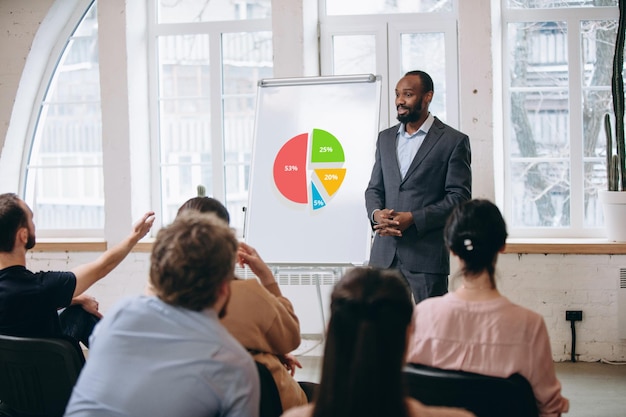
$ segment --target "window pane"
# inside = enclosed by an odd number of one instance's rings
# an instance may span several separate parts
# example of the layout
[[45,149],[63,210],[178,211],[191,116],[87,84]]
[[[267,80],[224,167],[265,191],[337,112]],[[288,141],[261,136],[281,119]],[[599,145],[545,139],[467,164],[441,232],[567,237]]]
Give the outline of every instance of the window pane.
[[435,93],[429,108],[432,114],[445,121],[446,117],[446,81],[445,77],[446,71],[445,51],[446,49],[444,33],[407,33],[401,35],[401,61],[402,74],[397,75],[400,77],[405,73],[412,70],[421,70],[427,72],[433,79]]
[[617,6],[617,0],[508,0],[507,6],[510,8],[519,8],[523,9],[538,8],[554,8],[577,7],[592,7],[613,6]]
[[[162,167],[163,209],[163,224],[170,223],[176,215],[178,209],[183,202],[197,194],[197,185],[203,185],[208,189],[211,183],[210,156],[207,152],[189,152],[178,151],[170,153],[167,163]],[[206,195],[211,195],[208,191]]]
[[32,208],[37,221],[38,230],[44,235],[70,229],[102,229],[104,224],[104,197],[102,163],[101,122],[96,10],[96,4],[87,12],[66,45],[48,86],[36,125],[26,178],[26,200]]
[[[569,117],[569,95],[566,87],[569,81],[567,61],[567,44],[565,23],[557,22],[527,22],[509,24],[509,43],[511,70],[510,76],[511,108],[509,155],[511,159],[511,190],[514,227],[565,227],[570,225],[570,192],[569,163],[553,161],[545,162],[544,158],[548,157],[569,160],[570,152]],[[523,157],[521,163],[515,160]]]
[[333,38],[333,74],[338,75],[363,74],[371,73],[376,75],[376,40],[374,35],[335,35]]
[[[243,155],[238,151],[237,155],[243,158],[241,162],[232,163],[227,162],[225,166],[226,186],[226,206],[230,214],[231,225],[243,231],[245,218],[243,208],[247,206],[248,198],[249,182],[250,162],[249,155]],[[232,155],[227,155],[227,159],[233,160]]]
[[610,91],[597,91],[592,90],[584,92],[583,101],[584,180],[584,227],[602,227],[603,223],[602,210],[598,202],[598,191],[607,189],[606,156],[606,137],[603,118],[604,113],[613,107],[608,103],[604,108],[597,108],[602,101],[609,103],[612,97]]
[[603,210],[598,198],[598,189],[606,189],[606,166],[603,158],[595,158],[585,162],[584,167],[585,173],[584,196],[584,227],[602,227],[604,223],[603,216]]
[[[559,161],[570,157],[568,91],[553,87],[568,85],[567,55],[560,50],[567,48],[563,24],[551,22],[509,24],[509,42],[511,54],[511,127],[509,148],[512,209],[513,214],[512,227],[565,227],[570,225],[570,192],[569,163]],[[556,161],[544,162],[545,157],[559,158]]]
[[525,22],[521,23],[509,24],[509,36],[511,72],[510,77],[512,86],[566,86],[568,82],[567,53],[567,30],[565,22]]
[[511,132],[510,157],[516,157],[565,157],[569,156],[569,130],[568,91],[536,91],[534,92],[521,92],[511,94]]
[[173,219],[179,206],[189,198],[196,195],[198,185],[203,185],[207,191],[207,195],[212,195],[211,165],[212,161],[211,148],[210,90],[209,39],[208,35],[179,35],[159,38],[159,88],[160,110],[159,127],[163,221],[165,225]]
[[192,0],[158,0],[158,23],[176,23],[197,22],[262,19],[271,17],[271,0],[242,0],[226,1]]
[[[76,158],[47,156],[41,168],[29,168],[29,179],[38,198],[32,206],[38,231],[41,229],[63,231],[70,229],[102,229],[104,225],[104,205],[103,184],[101,163],[98,156],[93,159],[100,164],[92,168],[80,164],[81,160],[87,155],[81,155]],[[54,163],[61,166],[53,167]],[[72,165],[77,167],[71,169]]]
[[598,202],[598,190],[606,188],[607,181],[606,168],[606,136],[604,124],[604,115],[612,112],[612,102],[610,89],[612,70],[612,63],[617,27],[617,21],[582,21],[581,28],[583,95],[583,138],[585,163],[584,168],[585,177],[584,192],[584,227],[601,227],[603,223],[602,210]]
[[160,98],[197,97],[208,97],[210,91],[209,41],[209,35],[179,35],[159,37],[159,94]]
[[409,13],[426,12],[430,13],[441,12],[449,12],[452,10],[453,0],[430,0],[414,1],[362,0],[326,0],[326,9],[327,15],[350,15],[373,14]]
[[242,208],[247,205],[248,193],[248,175],[250,167],[255,115],[257,86],[259,79],[271,78],[273,73],[272,60],[272,40],[270,32],[249,32],[222,34],[223,107],[223,116],[225,163],[225,204],[231,216],[231,226],[243,229],[244,220]]
[[63,64],[58,69],[50,86],[49,91],[46,97],[46,102],[75,102],[94,101],[99,103],[100,99],[100,91],[97,46],[96,32],[92,37],[86,37],[72,39],[68,42],[67,49],[67,53],[63,57]]
[[512,222],[512,227],[564,227],[570,225],[570,212],[569,208],[570,196],[569,163],[551,161],[549,162],[512,162],[511,170]]
[[[520,231],[526,235],[549,236],[551,228],[563,228],[556,235],[574,237],[595,236],[603,221],[602,211],[598,204],[598,190],[606,187],[606,151],[603,119],[606,113],[612,113],[611,88],[612,63],[616,33],[617,0],[507,0],[503,6],[510,8],[504,15],[507,32],[504,40],[506,47],[504,66],[505,71],[504,88],[509,94],[508,127],[505,131],[508,166],[505,178],[507,212],[515,214],[514,228],[538,228],[531,231]],[[564,21],[553,21],[555,8],[562,8]],[[598,20],[589,20],[589,7],[605,7],[593,11]],[[543,164],[553,164],[553,169],[539,168]],[[518,207],[521,199],[529,206]],[[580,38],[571,44],[574,34]]]
[[583,83],[582,89],[583,93],[583,111],[584,153],[586,157],[591,156],[606,155],[606,145],[604,127],[604,115],[612,112],[612,97],[610,88],[612,72],[612,64],[617,25],[615,21],[583,21],[581,25],[581,31]]

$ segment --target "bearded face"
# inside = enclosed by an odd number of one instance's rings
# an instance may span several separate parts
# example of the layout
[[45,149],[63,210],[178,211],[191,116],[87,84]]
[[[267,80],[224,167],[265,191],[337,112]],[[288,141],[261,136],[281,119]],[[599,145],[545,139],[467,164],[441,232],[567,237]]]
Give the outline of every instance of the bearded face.
[[405,124],[418,121],[421,116],[422,111],[423,107],[422,102],[422,97],[420,97],[412,106],[407,104],[397,106],[397,112],[398,110],[397,119],[401,123]]
[[28,236],[27,240],[25,244],[25,249],[28,250],[33,248],[36,245],[35,227],[33,220],[33,212],[24,201],[20,200],[19,203],[21,207],[24,212],[26,219],[25,223],[22,227],[26,228],[28,232]]
[[419,121],[421,119],[425,119],[428,113],[428,107],[432,96],[432,92],[424,92],[420,77],[416,76],[405,76],[399,80],[395,90],[395,103],[397,110],[397,118],[401,123],[406,124]]

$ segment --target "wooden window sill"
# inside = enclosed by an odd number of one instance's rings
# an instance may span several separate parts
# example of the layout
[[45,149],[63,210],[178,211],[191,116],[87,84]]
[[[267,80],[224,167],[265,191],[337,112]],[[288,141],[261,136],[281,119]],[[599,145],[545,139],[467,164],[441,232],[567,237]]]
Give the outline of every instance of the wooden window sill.
[[626,254],[626,242],[611,242],[604,239],[560,239],[508,239],[504,253],[545,254],[622,254]]
[[[107,244],[104,240],[74,239],[43,239],[37,242],[36,246],[31,250],[35,252],[104,252],[107,248]],[[152,248],[152,241],[138,242],[131,252],[151,252]]]
[[[508,239],[504,253],[511,254],[515,253],[526,254],[617,254],[626,254],[626,242],[610,242],[605,239]],[[58,240],[47,239],[37,243],[32,251],[39,252],[104,252],[107,248],[107,243],[101,240],[69,239]],[[132,251],[150,253],[152,248],[152,240],[147,240],[138,243]]]

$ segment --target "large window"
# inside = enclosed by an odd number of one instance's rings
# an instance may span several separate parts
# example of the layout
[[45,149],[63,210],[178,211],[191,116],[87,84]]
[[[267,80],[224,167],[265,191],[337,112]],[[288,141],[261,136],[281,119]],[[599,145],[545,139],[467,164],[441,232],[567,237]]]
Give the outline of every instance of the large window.
[[155,77],[158,81],[157,105],[159,158],[161,216],[163,223],[171,222],[182,202],[196,195],[198,185],[204,187],[207,194],[224,202],[231,213],[231,225],[242,231],[248,194],[248,179],[253,137],[257,83],[259,79],[272,77],[272,42],[270,20],[270,1],[232,1],[211,2],[192,0],[175,2],[156,0],[158,18],[154,28],[158,67]]
[[396,124],[395,85],[405,72],[412,70],[424,70],[432,76],[435,84],[435,93],[430,109],[433,114],[457,128],[459,123],[458,88],[456,5],[455,0],[410,2],[321,0],[320,4],[321,38],[321,55],[322,71],[324,75],[341,75],[370,73],[382,75],[383,83],[380,129]]
[[29,153],[25,185],[25,199],[34,211],[39,236],[101,236],[104,225],[104,205],[100,97],[97,33],[97,12],[95,2],[87,11],[61,50],[61,56],[51,69],[51,76],[45,84],[46,88],[37,116]]
[[[502,14],[502,58],[495,54],[502,69],[502,103],[503,129],[493,134],[494,141],[503,140],[504,170],[501,202],[512,236],[586,237],[602,235],[603,216],[596,194],[606,183],[603,116],[611,110],[610,78],[617,17],[617,0],[494,0]],[[157,210],[160,223],[170,223],[178,206],[204,186],[207,194],[224,201],[231,214],[233,226],[242,230],[247,199],[258,79],[273,77],[271,0],[152,0],[148,3],[146,37],[141,30],[142,51],[146,52],[148,77],[133,75],[128,81],[146,83],[141,104],[129,101],[131,113],[143,108],[149,119],[133,118],[143,129],[141,162],[131,151],[133,169],[140,165],[147,178],[129,188],[143,187],[141,199]],[[40,236],[103,236],[105,212],[104,192],[103,157],[101,109],[115,121],[119,114],[110,115],[111,99],[101,101],[99,58],[108,63],[120,59],[107,48],[98,49],[98,19],[110,19],[111,13],[96,13],[96,4],[83,0],[81,23],[66,31],[43,83],[40,103],[26,139],[26,178],[20,182],[27,202],[33,207]],[[431,112],[449,124],[459,128],[458,2],[454,0],[406,1],[319,0],[321,75],[371,73],[383,75],[381,129],[396,123],[393,88],[407,70],[422,69],[432,74],[436,86]],[[128,60],[106,74],[105,80],[117,80],[145,63],[142,59]],[[120,149],[125,153],[139,135],[132,134],[111,146],[109,137],[104,148],[106,159]],[[106,207],[112,219],[125,207],[107,197]],[[132,95],[138,91],[117,90],[123,83],[114,83],[115,93]],[[473,68],[466,66],[463,79]]]
[[[152,166],[152,175],[144,175],[154,184],[138,183],[140,187],[150,189],[151,207],[156,208],[159,221],[165,225],[172,220],[180,204],[197,193],[197,186],[203,186],[208,194],[224,202],[230,211],[233,226],[242,231],[248,192],[248,179],[253,137],[257,83],[259,79],[272,77],[271,0],[185,0],[179,1],[151,0],[144,16],[132,16],[147,21],[147,43],[139,47],[147,49],[149,102],[151,121],[131,121],[148,133],[151,150],[145,149],[131,161],[134,166]],[[71,34],[57,50],[59,58],[53,59],[41,98],[41,105],[32,129],[32,139],[26,146],[30,151],[24,160],[28,161],[24,187],[25,200],[34,209],[39,236],[71,236],[104,237],[105,218],[103,154],[98,37],[99,18],[108,18],[108,13],[97,14],[97,3],[83,2],[74,7],[87,7]],[[137,136],[131,134],[129,138],[109,138],[112,161],[116,158],[115,152],[134,148],[127,142],[137,140]],[[124,204],[114,199],[107,200],[107,207],[116,206],[108,214],[115,215]],[[132,195],[138,206],[147,206],[144,196]],[[121,73],[106,76],[117,80],[129,75]],[[124,71],[124,61],[115,68]],[[142,91],[131,87],[128,94]],[[133,75],[134,82],[146,78]],[[123,83],[116,83],[116,88],[122,88]],[[138,102],[131,97],[131,106]],[[125,171],[120,177],[127,178]]]
[[617,10],[615,0],[573,1],[555,1],[509,0],[503,8],[504,47],[503,80],[505,119],[505,206],[507,220],[514,236],[587,237],[600,235],[603,223],[602,210],[596,192],[606,186],[605,156],[606,152],[602,119],[611,108],[610,80],[616,27]]
[[451,11],[453,7],[453,0],[439,0],[405,1],[373,0],[366,1],[357,0],[325,0],[326,15],[373,15],[384,14],[407,13],[416,13],[423,12],[430,13],[434,12]]

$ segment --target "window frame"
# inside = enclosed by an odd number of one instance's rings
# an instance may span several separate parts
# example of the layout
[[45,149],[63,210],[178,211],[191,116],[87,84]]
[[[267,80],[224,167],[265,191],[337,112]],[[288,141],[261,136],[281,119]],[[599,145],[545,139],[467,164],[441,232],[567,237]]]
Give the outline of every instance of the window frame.
[[[31,101],[31,111],[26,122],[21,116],[16,120],[12,118],[12,123],[25,122],[23,147],[20,151],[18,183],[18,192],[28,204],[32,204],[32,195],[35,191],[29,190],[28,178],[31,168],[41,168],[31,163],[32,152],[39,138],[41,118],[44,113],[43,108],[47,104],[45,98],[61,62],[63,55],[74,39],[80,37],[73,35],[97,0],[75,0],[56,4],[56,13],[49,13],[42,23],[33,42],[32,50],[39,50],[38,54],[34,55],[30,53],[24,69],[24,76],[40,81],[30,87],[20,84],[15,106],[18,107],[22,97]],[[47,229],[40,227],[36,230],[39,238],[62,238],[69,235],[75,238],[92,238],[101,239],[104,235],[104,228],[60,229]],[[82,165],[93,168],[93,164]],[[51,166],[44,167],[57,169]],[[99,167],[104,167],[102,162]]]
[[396,82],[402,77],[401,35],[408,33],[443,33],[446,46],[446,72],[445,76],[446,88],[446,123],[457,128],[460,123],[460,115],[459,90],[458,21],[458,0],[453,0],[451,12],[389,14],[373,15],[326,15],[325,0],[319,0],[320,42],[320,58],[322,75],[336,75],[333,71],[333,37],[351,35],[371,35],[375,37],[376,53],[376,73],[382,77],[380,130],[396,124],[395,93]]
[[[164,221],[162,210],[161,163],[159,129],[159,103],[158,56],[157,51],[159,37],[164,36],[189,35],[204,34],[209,36],[209,59],[211,71],[210,78],[211,89],[209,95],[210,117],[212,121],[219,121],[219,123],[211,122],[211,165],[212,191],[211,196],[226,204],[226,185],[225,170],[234,165],[245,165],[245,163],[235,164],[231,162],[226,163],[223,100],[229,95],[224,93],[222,65],[222,38],[224,34],[248,32],[272,32],[271,18],[262,19],[196,22],[188,23],[158,23],[156,17],[156,9],[155,2],[151,1],[148,16],[148,67],[150,114],[151,169],[154,174],[152,180],[152,206],[156,212],[157,226],[162,225]],[[241,237],[243,233],[243,226],[236,228],[237,234]]]
[[[504,6],[501,9],[501,56],[502,86],[501,103],[503,111],[502,133],[501,138],[503,181],[497,183],[496,199],[503,210],[504,218],[513,219],[512,187],[510,186],[512,161],[510,157],[511,141],[511,91],[509,77],[511,66],[508,42],[508,25],[512,23],[561,21],[567,24],[567,48],[568,85],[565,89],[568,93],[569,162],[570,186],[570,227],[519,227],[508,221],[509,237],[523,239],[570,238],[589,239],[603,237],[605,233],[603,227],[584,227],[584,179],[583,174],[584,170],[582,101],[583,88],[581,61],[582,53],[580,23],[584,21],[617,19],[617,7],[582,7],[537,9],[510,9]],[[546,163],[555,158],[545,157]],[[538,161],[543,158],[537,157],[533,161]],[[561,91],[560,87],[554,89]]]

